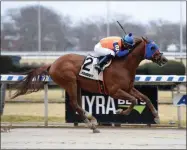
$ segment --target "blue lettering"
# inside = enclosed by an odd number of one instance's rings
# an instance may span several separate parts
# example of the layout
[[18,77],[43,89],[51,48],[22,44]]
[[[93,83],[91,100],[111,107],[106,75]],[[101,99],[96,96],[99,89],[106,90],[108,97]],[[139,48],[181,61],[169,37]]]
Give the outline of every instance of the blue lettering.
[[187,105],[187,95],[183,95],[177,104],[180,105],[182,104]]

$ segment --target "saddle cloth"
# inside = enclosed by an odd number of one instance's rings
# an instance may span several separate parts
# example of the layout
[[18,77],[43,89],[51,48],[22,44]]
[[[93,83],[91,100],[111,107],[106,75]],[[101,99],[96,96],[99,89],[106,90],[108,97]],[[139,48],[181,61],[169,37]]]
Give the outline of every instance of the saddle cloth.
[[[79,75],[84,77],[87,78],[94,80],[98,80],[103,81],[103,74],[102,70],[100,73],[95,67],[95,66],[101,58],[100,57],[96,57],[89,54],[90,55],[87,55],[82,65],[80,70]],[[110,60],[104,67],[104,68],[108,67],[111,63],[112,60]]]

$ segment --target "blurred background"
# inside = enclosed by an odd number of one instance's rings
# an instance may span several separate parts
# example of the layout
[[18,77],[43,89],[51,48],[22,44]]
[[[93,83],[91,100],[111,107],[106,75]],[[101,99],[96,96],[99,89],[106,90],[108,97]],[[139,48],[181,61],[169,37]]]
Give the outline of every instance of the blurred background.
[[[62,54],[62,52],[73,51],[93,51],[94,45],[102,38],[108,36],[120,36],[124,34],[116,22],[118,20],[124,27],[127,32],[131,32],[137,36],[146,36],[156,41],[160,47],[161,52],[171,52],[175,56],[185,55],[181,52],[186,52],[186,4],[184,0],[183,2],[177,1],[146,2],[136,1],[132,2],[112,1],[100,1],[102,2],[94,1],[69,1],[71,2],[65,1],[60,2],[58,1],[34,1],[24,2],[8,1],[10,2],[3,1],[1,4],[1,48],[2,54],[16,54],[16,52],[21,52],[24,56],[33,54],[50,56],[49,52],[57,56]],[[40,52],[38,54],[30,52]]]
[[[146,36],[150,39],[154,40],[159,46],[161,51],[171,60],[168,64],[168,70],[154,67],[154,71],[148,70],[149,66],[142,66],[147,61],[143,61],[136,74],[170,74],[183,75],[187,73],[185,71],[186,65],[186,1],[128,1],[27,1],[1,1],[1,53],[0,72],[6,74],[12,72],[19,72],[40,66],[47,63],[51,63],[58,58],[58,57],[67,53],[74,53],[85,54],[93,51],[95,44],[101,39],[107,36],[120,36],[124,34],[119,27],[116,21],[119,21],[123,26],[127,32],[130,32],[137,36]],[[32,105],[30,105],[30,114],[26,105],[20,109],[19,110],[17,105],[7,104],[5,111],[5,116],[10,117],[17,112],[21,116],[33,116],[33,112],[37,114],[37,116],[42,116],[44,112],[37,109],[38,105],[34,104],[31,110]],[[61,89],[54,88],[49,91],[49,101],[63,102],[64,98]],[[26,96],[19,97],[17,101],[42,101],[43,94],[42,93],[37,94],[33,94]],[[160,91],[159,103],[171,103],[172,96],[171,92],[169,93]],[[58,105],[51,107],[56,104],[50,104],[49,107],[52,116],[64,116],[61,110],[62,106]],[[5,95],[7,103],[12,101],[9,98],[11,91]],[[176,120],[176,113],[174,117],[170,115],[168,120]],[[162,105],[163,109],[164,112],[167,108]],[[43,103],[40,107],[43,107]]]

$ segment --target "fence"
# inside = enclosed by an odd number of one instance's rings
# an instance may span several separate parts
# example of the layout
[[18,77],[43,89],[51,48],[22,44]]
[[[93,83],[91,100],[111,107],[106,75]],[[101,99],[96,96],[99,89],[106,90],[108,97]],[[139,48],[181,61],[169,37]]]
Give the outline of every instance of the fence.
[[[136,75],[135,80],[135,85],[154,85],[156,86],[161,84],[168,85],[172,85],[176,83],[185,83],[186,81],[186,76],[167,75],[166,75]],[[22,75],[0,75],[1,84],[1,109],[3,109],[5,97],[4,99],[4,91],[6,90],[6,86],[7,84],[11,84],[24,78],[26,76]],[[46,79],[46,83],[44,86],[44,103],[45,107],[44,112],[45,122],[45,126],[48,126],[48,85],[55,84],[50,77],[47,77]],[[180,119],[181,117],[180,110],[178,112],[178,118],[179,128],[180,126]],[[43,76],[42,81],[44,78]],[[180,109],[180,107],[178,108]]]

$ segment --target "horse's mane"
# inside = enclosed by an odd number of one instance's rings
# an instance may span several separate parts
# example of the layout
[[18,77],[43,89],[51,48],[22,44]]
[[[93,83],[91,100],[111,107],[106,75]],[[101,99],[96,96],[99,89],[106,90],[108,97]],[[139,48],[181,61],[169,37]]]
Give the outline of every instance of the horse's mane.
[[135,46],[137,43],[141,43],[142,41],[142,37],[138,37],[136,35],[134,38],[135,42]]
[[135,37],[134,39],[135,43],[131,51],[133,51],[143,40],[143,39],[139,37]]

